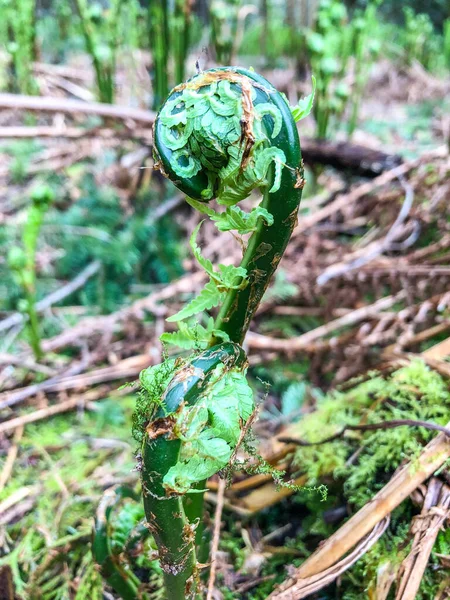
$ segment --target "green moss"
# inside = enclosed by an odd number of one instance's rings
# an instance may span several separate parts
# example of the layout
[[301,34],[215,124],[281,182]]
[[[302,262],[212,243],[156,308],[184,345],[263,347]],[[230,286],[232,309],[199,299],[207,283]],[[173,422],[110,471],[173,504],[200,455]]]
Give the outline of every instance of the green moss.
[[[298,425],[297,436],[310,441],[320,441],[342,430],[345,425],[362,423],[381,423],[396,419],[422,420],[444,425],[450,420],[450,394],[448,384],[442,377],[419,360],[414,360],[407,366],[385,377],[376,374],[366,381],[358,384],[348,392],[332,392],[319,401],[317,410],[304,418]],[[341,492],[337,492],[340,503],[349,503],[353,512],[362,507],[382,488],[402,462],[413,459],[436,433],[422,427],[403,427],[364,432],[353,431],[328,444],[299,448],[295,455],[295,465],[308,476],[308,485],[316,485],[326,475],[334,477],[333,488],[341,486]],[[409,552],[408,535],[411,520],[418,511],[408,499],[394,511],[388,531],[370,551],[343,578],[340,597],[344,600],[359,600],[375,583],[378,570],[382,564],[397,565]],[[425,576],[418,600],[433,598],[444,577],[444,571],[437,559],[432,559]],[[321,522],[321,507],[310,504],[311,520],[316,514],[316,524]],[[446,550],[450,544],[450,537],[440,534],[437,546]]]
[[140,382],[141,386],[137,395],[135,408],[132,418],[132,433],[133,437],[137,442],[141,443],[145,433],[145,427],[151,419],[156,408],[162,405],[162,397],[175,370],[175,360],[169,360],[165,359],[163,363],[149,367],[140,373]]

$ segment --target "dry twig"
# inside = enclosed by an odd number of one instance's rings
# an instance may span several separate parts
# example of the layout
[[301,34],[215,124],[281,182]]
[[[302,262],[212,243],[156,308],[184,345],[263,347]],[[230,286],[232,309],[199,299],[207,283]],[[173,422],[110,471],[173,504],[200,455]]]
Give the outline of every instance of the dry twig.
[[217,503],[215,512],[214,523],[213,536],[211,548],[210,561],[211,565],[208,583],[207,600],[212,600],[216,575],[217,565],[217,555],[220,539],[221,521],[224,502],[224,496],[226,485],[226,479],[220,479],[217,495]]
[[111,118],[124,121],[134,121],[138,123],[150,125],[154,122],[155,116],[154,112],[123,106],[93,102],[86,102],[75,100],[38,96],[30,96],[11,94],[0,94],[0,109],[6,109],[23,110],[41,112],[93,115],[105,118]]
[[1,473],[0,474],[0,492],[3,490],[11,474],[18,453],[19,443],[21,439],[23,434],[24,428],[23,426],[18,426],[14,434],[13,438],[12,443],[8,451],[6,459]]
[[411,529],[414,534],[413,544],[410,552],[402,564],[400,572],[400,582],[397,589],[395,600],[414,600],[419,589],[430,555],[438,534],[443,524],[449,515],[450,497],[450,488],[437,478],[432,478],[428,484],[427,492],[425,496],[423,507],[420,515],[414,518]]
[[295,578],[293,585],[286,590],[279,593],[275,592],[268,597],[273,600],[299,600],[307,597],[325,587],[337,579],[340,575],[346,571],[378,541],[388,527],[391,518],[387,515],[383,520],[376,524],[372,531],[367,534],[352,551],[344,558],[335,564],[313,575],[300,578]]

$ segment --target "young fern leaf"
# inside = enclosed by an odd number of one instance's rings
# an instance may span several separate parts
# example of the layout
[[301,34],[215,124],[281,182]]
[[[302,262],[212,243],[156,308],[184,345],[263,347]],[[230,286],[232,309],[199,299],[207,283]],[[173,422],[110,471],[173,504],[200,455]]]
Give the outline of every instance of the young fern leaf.
[[214,279],[216,275],[211,261],[203,257],[201,253],[201,250],[197,243],[197,239],[198,233],[204,221],[201,221],[195,228],[190,238],[190,245],[193,252],[194,256],[199,264],[212,279]]
[[166,319],[169,322],[176,322],[181,321],[201,312],[208,310],[219,305],[223,301],[226,291],[219,291],[219,290],[215,281],[212,278],[205,286],[197,297],[196,296],[193,300],[177,313]]
[[299,100],[296,106],[292,107],[291,108],[292,115],[296,123],[309,115],[312,109],[314,101],[316,86],[316,80],[314,76],[312,76],[312,92],[307,96]]
[[240,235],[252,233],[257,229],[260,219],[264,220],[265,224],[269,226],[273,224],[273,216],[264,208],[260,206],[253,208],[250,213],[247,213],[237,206],[228,207],[225,212],[219,213],[209,207],[204,203],[188,198],[187,200],[190,205],[204,214],[210,217],[215,223],[218,230],[222,232],[231,231],[235,231]]
[[228,465],[234,449],[239,441],[241,430],[241,422],[246,422],[254,410],[253,393],[246,379],[245,371],[228,371],[220,364],[213,376],[215,381],[199,399],[194,406],[184,406],[178,414],[174,430],[182,441],[178,462],[168,471],[163,480],[163,486],[171,492],[184,493],[191,491],[198,493],[205,490],[200,489],[192,490],[194,486]]
[[214,319],[210,316],[206,328],[198,323],[192,325],[182,321],[178,321],[178,331],[170,333],[163,333],[160,338],[162,342],[170,345],[174,345],[186,350],[197,349],[204,349],[207,347],[212,335],[219,340],[224,342],[229,340],[229,336],[222,331],[214,328]]
[[[247,275],[246,269],[242,267],[236,267],[232,265],[218,265],[219,269],[219,272],[215,271],[211,261],[202,256],[200,247],[198,245],[196,240],[198,233],[203,221],[201,221],[194,230],[190,239],[190,244],[194,255],[196,259],[210,277],[216,284],[219,291],[227,291],[231,289],[243,289],[243,285],[245,288],[245,279]],[[238,278],[240,279],[239,283],[235,283]]]
[[[244,268],[231,265],[218,265],[219,271],[215,271],[211,262],[202,256],[200,247],[198,245],[196,239],[203,221],[198,224],[190,238],[190,244],[193,252],[196,259],[210,277],[210,281],[205,286],[198,296],[176,314],[166,319],[168,322],[178,322],[204,311],[218,306],[224,299],[226,292],[232,289],[243,289],[247,284],[246,276],[247,272]],[[171,337],[171,344],[175,338]]]

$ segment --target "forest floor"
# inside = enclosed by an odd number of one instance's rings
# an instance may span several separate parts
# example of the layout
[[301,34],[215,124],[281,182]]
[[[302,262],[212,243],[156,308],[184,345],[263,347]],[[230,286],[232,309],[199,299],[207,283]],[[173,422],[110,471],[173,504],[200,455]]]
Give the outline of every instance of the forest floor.
[[[250,379],[260,404],[260,417],[255,429],[261,454],[305,490],[278,489],[268,474],[245,476],[238,473],[226,491],[214,478],[206,498],[211,517],[224,498],[222,533],[217,553],[216,598],[268,598],[288,598],[289,589],[299,585],[315,598],[391,598],[393,581],[400,581],[397,600],[413,598],[402,586],[414,567],[424,573],[417,599],[449,598],[450,534],[432,519],[450,503],[446,469],[450,454],[444,439],[440,465],[413,482],[399,467],[408,461],[421,461],[423,450],[446,432],[430,431],[423,422],[433,421],[443,428],[450,420],[450,343],[450,155],[450,84],[425,73],[419,65],[401,71],[382,61],[373,74],[362,108],[360,124],[352,142],[402,158],[370,179],[326,167],[307,173],[307,183],[297,225],[283,261],[246,337]],[[163,350],[158,337],[170,326],[164,319],[203,287],[204,275],[188,253],[186,239],[199,220],[178,194],[151,171],[150,114],[88,115],[72,108],[43,111],[37,96],[33,114],[16,109],[0,111],[0,234],[5,247],[16,238],[25,217],[26,198],[36,179],[57,173],[55,214],[44,227],[37,260],[42,283],[39,311],[42,319],[44,359],[36,361],[28,346],[22,313],[2,310],[0,358],[0,588],[12,582],[17,599],[115,598],[101,582],[89,552],[93,518],[102,491],[118,483],[137,485],[136,444],[130,435],[136,380],[141,369],[161,361]],[[354,550],[325,546],[320,570],[294,571],[312,551],[393,481],[405,494],[367,528],[355,522]],[[90,104],[85,69],[35,67],[45,94],[65,102],[69,93]],[[217,234],[211,224],[204,223],[200,241],[205,256],[216,261],[239,260],[241,249],[229,232]],[[134,234],[152,256],[134,261],[155,272],[152,282],[132,282],[122,295],[123,271],[116,266],[123,251],[125,260],[135,260]],[[396,420],[411,421],[401,429],[340,431],[347,425],[376,424]],[[152,598],[163,598],[157,562],[140,566],[152,572]],[[424,541],[413,527],[419,512],[437,535]],[[317,442],[339,432],[342,436],[329,444],[302,448],[297,439]],[[302,121],[301,136],[310,137],[313,125]],[[413,550],[431,545],[427,557]],[[4,252],[0,253],[0,269],[6,270]],[[441,478],[427,479],[440,466]]]

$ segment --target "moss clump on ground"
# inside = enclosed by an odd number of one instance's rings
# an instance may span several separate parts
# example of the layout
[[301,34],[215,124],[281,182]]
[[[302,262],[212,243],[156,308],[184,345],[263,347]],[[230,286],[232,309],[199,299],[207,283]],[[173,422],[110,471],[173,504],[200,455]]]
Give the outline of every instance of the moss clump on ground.
[[[428,421],[445,426],[450,419],[450,393],[447,381],[420,360],[415,361],[385,377],[376,373],[347,392],[332,392],[320,400],[316,411],[307,416],[297,426],[297,436],[310,442],[322,440],[341,431],[345,425],[381,423],[402,419]],[[397,428],[372,431],[348,431],[341,437],[327,444],[299,448],[295,455],[295,465],[308,476],[307,485],[316,485],[325,479],[330,482],[330,501],[336,507],[348,505],[352,514],[367,503],[387,482],[396,469],[406,460],[414,460],[425,444],[435,437],[436,432],[422,427],[401,426]],[[409,552],[411,538],[409,531],[411,520],[421,510],[408,499],[394,511],[389,528],[376,544],[341,580],[338,597],[344,600],[360,600],[376,588],[376,580],[381,568],[395,568]],[[417,600],[428,600],[434,597],[448,575],[438,557],[433,553]],[[310,533],[320,528],[324,506],[308,502]],[[449,549],[450,535],[443,531],[438,536],[435,552],[440,553],[439,548]]]

